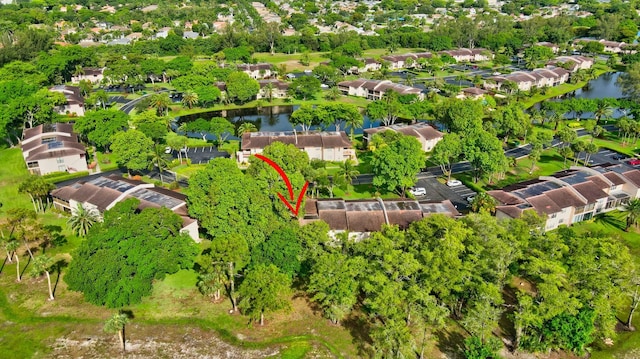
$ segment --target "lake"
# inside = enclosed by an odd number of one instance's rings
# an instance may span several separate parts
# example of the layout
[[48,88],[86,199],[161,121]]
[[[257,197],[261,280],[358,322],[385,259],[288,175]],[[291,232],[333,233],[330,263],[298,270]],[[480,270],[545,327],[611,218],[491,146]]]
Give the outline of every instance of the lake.
[[[205,112],[196,114],[182,116],[175,119],[174,129],[183,123],[192,121],[201,118],[208,120],[214,117],[223,117],[232,122],[236,127],[245,122],[250,122],[254,124],[259,131],[268,132],[294,131],[289,121],[290,116],[299,106],[286,105],[288,106],[274,106],[258,108],[248,108]],[[365,114],[364,119],[363,128],[357,128],[354,132],[356,134],[362,134],[364,128],[371,128],[380,126],[380,121],[371,121]],[[202,137],[195,133],[188,133],[188,137]],[[324,130],[331,131],[335,131],[335,126],[332,125]],[[207,135],[207,140],[213,140],[215,136]],[[345,126],[341,125],[340,130],[345,132]],[[318,126],[312,126],[311,130],[321,128]],[[346,128],[347,133],[350,133],[350,129]],[[297,130],[301,130],[298,126]]]

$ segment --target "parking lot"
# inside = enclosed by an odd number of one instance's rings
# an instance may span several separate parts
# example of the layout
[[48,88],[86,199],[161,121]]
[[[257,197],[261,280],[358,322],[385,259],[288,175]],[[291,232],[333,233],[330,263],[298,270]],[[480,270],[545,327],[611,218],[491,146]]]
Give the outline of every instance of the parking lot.
[[443,201],[449,199],[459,211],[465,211],[469,209],[469,204],[466,199],[469,197],[475,196],[476,193],[464,185],[461,185],[450,187],[438,181],[435,176],[420,176],[415,186],[416,187],[422,187],[426,189],[426,195],[422,196],[416,196],[417,200],[438,201]]
[[[217,151],[219,150],[214,146],[208,146],[204,147],[186,148],[186,157],[191,160],[191,164],[206,164],[211,160],[219,157],[230,158],[230,154],[226,152]],[[178,158],[178,154],[176,150],[171,152],[173,158]],[[183,158],[185,155],[183,152]]]

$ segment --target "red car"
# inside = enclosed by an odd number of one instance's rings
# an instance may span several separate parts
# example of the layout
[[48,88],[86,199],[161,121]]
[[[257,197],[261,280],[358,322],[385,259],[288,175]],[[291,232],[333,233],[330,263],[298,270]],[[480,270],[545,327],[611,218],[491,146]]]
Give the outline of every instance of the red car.
[[629,164],[634,166],[639,165],[640,165],[640,159],[631,159],[630,161],[629,159]]

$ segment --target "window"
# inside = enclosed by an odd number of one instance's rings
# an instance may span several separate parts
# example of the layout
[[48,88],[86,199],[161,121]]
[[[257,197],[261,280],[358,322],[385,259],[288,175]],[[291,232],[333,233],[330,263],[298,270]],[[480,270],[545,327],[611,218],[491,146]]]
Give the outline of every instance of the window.
[[55,141],[56,139],[56,137],[54,136],[52,137],[45,137],[41,139],[41,143],[45,144],[46,143],[50,143]]
[[58,171],[62,172],[66,172],[67,170],[66,166],[64,165],[59,165],[58,167]]
[[64,158],[57,158],[56,160],[58,164],[64,164]]
[[30,168],[35,168],[39,167],[38,162],[36,161],[32,162],[28,162],[27,164],[29,169]]

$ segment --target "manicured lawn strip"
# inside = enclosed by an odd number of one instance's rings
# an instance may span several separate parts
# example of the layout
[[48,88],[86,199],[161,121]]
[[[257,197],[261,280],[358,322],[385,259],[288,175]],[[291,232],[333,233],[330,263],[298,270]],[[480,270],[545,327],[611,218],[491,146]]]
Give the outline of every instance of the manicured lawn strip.
[[112,153],[97,152],[98,159],[101,172],[102,171],[108,171],[118,169],[118,166],[116,162],[115,157]]
[[171,171],[178,173],[178,175],[189,178],[191,176],[195,173],[206,167],[206,164],[194,164],[188,165],[184,164],[178,166],[171,169]]

